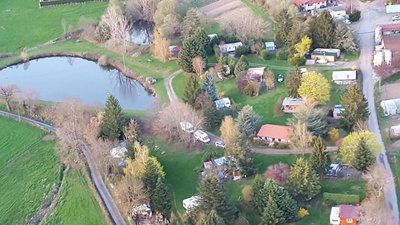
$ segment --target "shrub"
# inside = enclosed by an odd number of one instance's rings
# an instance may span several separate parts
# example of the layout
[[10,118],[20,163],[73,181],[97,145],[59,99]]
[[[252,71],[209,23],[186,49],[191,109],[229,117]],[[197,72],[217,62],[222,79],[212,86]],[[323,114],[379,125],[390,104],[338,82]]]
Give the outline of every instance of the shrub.
[[23,49],[20,54],[21,59],[24,61],[28,61],[29,59],[29,55],[26,49]]
[[250,185],[246,185],[242,190],[242,194],[243,200],[244,202],[249,203],[251,201],[252,197],[252,189]]
[[353,13],[352,12],[349,16],[349,20],[352,22],[355,22],[359,20],[361,16],[361,11],[357,10],[354,10]]
[[332,129],[328,132],[329,138],[333,143],[335,143],[339,140],[340,134],[339,135],[339,130],[335,128]]
[[270,179],[278,184],[282,184],[285,183],[288,178],[290,174],[290,169],[288,165],[283,163],[279,163],[269,166],[267,169],[264,173],[264,176]]
[[298,218],[302,219],[303,218],[309,215],[310,215],[308,210],[304,208],[300,208],[298,212],[297,213]]
[[291,65],[294,66],[300,66],[304,65],[306,61],[305,57],[298,54],[293,54],[295,55],[290,56],[288,60]]
[[332,193],[324,192],[323,195],[323,201],[324,205],[329,206],[331,206],[341,204],[358,204],[360,201],[360,196],[355,194],[348,194]]
[[269,53],[267,49],[263,49],[261,52],[261,56],[264,60],[268,60],[269,58]]
[[250,52],[250,48],[247,46],[246,45],[242,45],[242,46],[237,47],[235,51],[235,55],[236,57],[240,57],[241,56],[249,53]]
[[253,84],[249,83],[243,88],[243,91],[242,91],[244,95],[249,96],[253,96],[254,90]]
[[107,66],[109,65],[108,60],[109,60],[107,56],[105,55],[101,55],[98,60],[98,64],[102,66]]
[[288,52],[284,50],[280,50],[276,52],[276,59],[281,60],[287,60],[288,58]]

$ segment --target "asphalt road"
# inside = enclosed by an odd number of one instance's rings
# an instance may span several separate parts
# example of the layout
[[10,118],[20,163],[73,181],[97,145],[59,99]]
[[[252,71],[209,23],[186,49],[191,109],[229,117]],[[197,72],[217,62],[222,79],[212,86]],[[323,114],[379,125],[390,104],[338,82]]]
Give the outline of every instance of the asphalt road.
[[378,142],[381,146],[381,153],[384,153],[383,157],[377,156],[377,163],[384,166],[389,180],[386,185],[384,192],[385,196],[385,200],[387,205],[391,211],[395,224],[399,224],[399,215],[396,191],[391,170],[385,153],[386,151],[382,139],[378,122],[374,99],[374,87],[377,80],[373,73],[372,64],[372,55],[374,48],[374,28],[379,24],[388,23],[391,15],[385,15],[384,0],[376,0],[373,2],[361,4],[362,17],[355,28],[357,30],[360,47],[360,68],[363,78],[363,92],[368,101],[368,106],[370,114],[368,125],[371,132],[373,132]]
[[[95,165],[88,150],[87,146],[83,145],[81,149],[85,157],[89,170],[91,179],[95,186],[97,191],[114,223],[117,225],[126,225],[124,218],[122,217],[111,196],[107,189],[105,184],[102,179],[99,171]],[[17,121],[29,124],[37,127],[44,130],[55,133],[56,132],[56,128],[50,125],[34,120],[3,111],[0,111],[0,115],[13,119]]]

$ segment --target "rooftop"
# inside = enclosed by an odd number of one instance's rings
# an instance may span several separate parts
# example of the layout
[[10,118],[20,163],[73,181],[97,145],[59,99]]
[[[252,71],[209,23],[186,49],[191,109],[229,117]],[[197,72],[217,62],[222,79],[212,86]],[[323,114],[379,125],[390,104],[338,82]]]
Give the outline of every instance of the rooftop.
[[382,29],[383,32],[390,31],[400,31],[400,25],[399,23],[395,24],[397,23],[393,24],[387,24],[379,25]]
[[304,4],[313,4],[317,3],[326,2],[326,0],[294,0],[295,4],[298,6],[300,6]]
[[342,218],[346,218],[357,219],[359,216],[359,212],[358,208],[352,205],[339,205],[338,207],[340,208],[339,217]]
[[266,124],[262,126],[258,132],[257,136],[260,137],[265,137],[278,139],[289,140],[289,135],[292,130],[292,128],[288,126],[274,125],[270,124]]
[[283,101],[282,105],[303,105],[304,103],[304,101],[302,99],[298,98],[293,98],[285,97]]
[[400,35],[383,35],[382,38],[384,46],[385,49],[389,49],[393,51],[400,51]]

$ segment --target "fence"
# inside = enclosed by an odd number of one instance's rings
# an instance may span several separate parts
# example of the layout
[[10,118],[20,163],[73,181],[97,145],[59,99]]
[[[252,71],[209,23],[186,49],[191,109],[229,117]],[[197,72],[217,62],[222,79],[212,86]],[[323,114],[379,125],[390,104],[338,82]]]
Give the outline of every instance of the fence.
[[99,1],[103,2],[107,0],[41,0],[39,1],[39,5],[42,9],[42,7],[51,6],[61,5],[66,4],[81,3],[95,1]]

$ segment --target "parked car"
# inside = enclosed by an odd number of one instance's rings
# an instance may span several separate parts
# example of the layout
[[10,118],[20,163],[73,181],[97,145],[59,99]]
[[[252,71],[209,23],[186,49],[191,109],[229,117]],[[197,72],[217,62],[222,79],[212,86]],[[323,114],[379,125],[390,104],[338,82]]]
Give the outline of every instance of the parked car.
[[208,137],[207,133],[201,130],[198,130],[194,132],[194,135],[195,139],[200,141],[204,143],[206,143],[210,142],[210,138]]
[[400,16],[398,15],[396,15],[392,17],[392,21],[400,21]]
[[186,132],[189,133],[193,133],[194,131],[194,127],[191,123],[183,121],[184,122],[180,122],[181,129]]
[[215,144],[216,147],[225,148],[225,143],[222,141],[216,141]]
[[277,81],[280,83],[284,81],[284,76],[281,74],[279,74],[277,78]]

